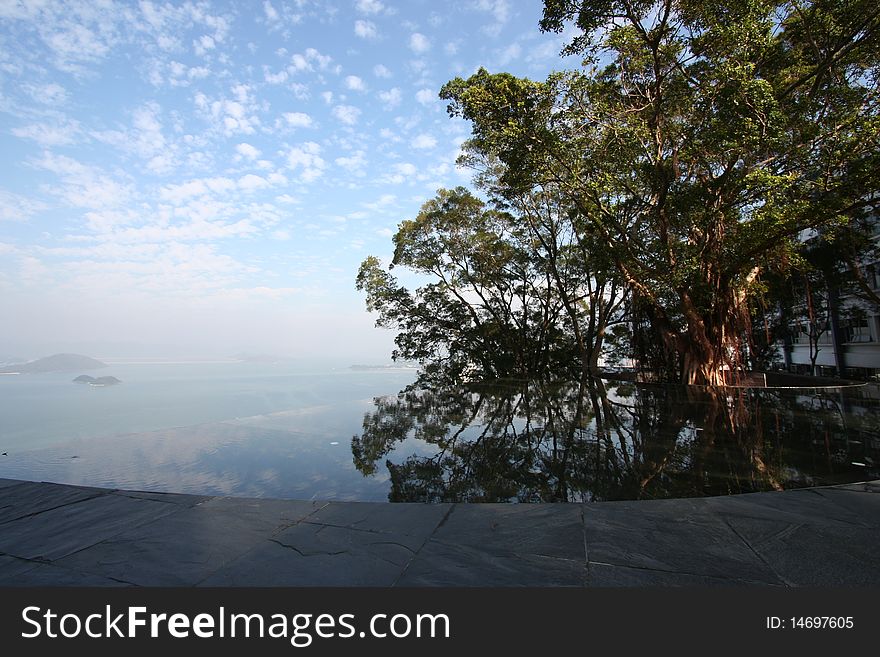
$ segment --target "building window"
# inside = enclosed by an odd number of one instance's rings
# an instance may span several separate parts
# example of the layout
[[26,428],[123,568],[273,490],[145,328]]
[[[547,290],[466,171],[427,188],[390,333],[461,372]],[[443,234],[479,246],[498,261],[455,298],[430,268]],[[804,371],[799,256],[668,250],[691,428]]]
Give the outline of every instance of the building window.
[[[792,343],[798,345],[809,345],[811,341],[810,338],[810,323],[805,319],[797,320],[793,328]],[[816,342],[819,345],[831,344],[831,339],[830,322],[820,320],[815,323],[813,328],[818,338]]]
[[841,335],[843,343],[865,343],[874,341],[874,340],[867,315],[859,317],[853,317],[840,320]]

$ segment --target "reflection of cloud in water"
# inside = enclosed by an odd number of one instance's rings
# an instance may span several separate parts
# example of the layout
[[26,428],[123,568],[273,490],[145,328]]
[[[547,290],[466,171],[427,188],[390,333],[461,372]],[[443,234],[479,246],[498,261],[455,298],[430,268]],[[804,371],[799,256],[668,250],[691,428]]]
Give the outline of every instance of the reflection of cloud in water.
[[319,406],[230,421],[88,440],[79,440],[46,449],[16,454],[0,463],[0,477],[36,479],[75,484],[175,492],[262,497],[387,500],[387,476],[366,479],[353,467],[350,450],[330,445],[329,436],[346,445],[352,436],[361,430],[364,412],[370,402],[353,402],[334,406]]

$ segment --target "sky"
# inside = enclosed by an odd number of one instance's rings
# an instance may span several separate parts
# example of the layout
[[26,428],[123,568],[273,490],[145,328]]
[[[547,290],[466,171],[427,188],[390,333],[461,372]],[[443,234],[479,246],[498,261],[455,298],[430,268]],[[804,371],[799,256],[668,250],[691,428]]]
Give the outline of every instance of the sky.
[[437,93],[446,81],[484,68],[539,79],[566,66],[558,54],[567,36],[539,32],[540,0],[381,0],[205,2],[0,0],[0,291],[0,356],[40,357],[63,350],[96,356],[227,356],[241,352],[299,357],[328,355],[374,362],[389,362],[394,332],[376,328],[354,283],[358,266],[368,254],[390,260],[393,232],[441,188],[469,184],[473,172],[455,167],[461,145],[470,135],[469,123],[449,117]]

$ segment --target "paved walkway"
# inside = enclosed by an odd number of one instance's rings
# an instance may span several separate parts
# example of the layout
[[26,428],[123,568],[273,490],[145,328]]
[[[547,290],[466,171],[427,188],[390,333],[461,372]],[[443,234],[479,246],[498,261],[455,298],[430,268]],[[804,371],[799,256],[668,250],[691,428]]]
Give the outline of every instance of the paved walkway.
[[880,481],[826,488],[714,498],[554,505],[339,503],[195,496],[101,489],[0,479],[0,585],[5,586],[580,586],[778,586],[877,587],[880,580]]

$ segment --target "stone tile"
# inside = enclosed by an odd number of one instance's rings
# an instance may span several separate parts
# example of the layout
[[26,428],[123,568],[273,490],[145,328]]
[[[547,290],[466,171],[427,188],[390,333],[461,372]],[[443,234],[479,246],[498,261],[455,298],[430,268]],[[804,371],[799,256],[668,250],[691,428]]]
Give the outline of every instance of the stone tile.
[[415,549],[422,541],[410,535],[371,531],[361,531],[332,526],[301,523],[282,532],[229,564],[202,582],[200,586],[391,586],[413,557]]
[[452,544],[476,548],[481,551],[509,555],[536,555],[574,560],[585,564],[584,536],[581,504],[554,504],[540,505],[518,504],[458,504],[434,534],[433,539]]
[[0,555],[0,586],[4,585],[4,582],[10,581],[21,576],[25,573],[36,568],[40,563],[17,558],[10,555]]
[[387,532],[421,537],[425,539],[434,531],[447,515],[453,506],[449,504],[400,504],[357,502],[331,502],[307,519],[306,522],[353,529],[362,531]]
[[712,511],[724,516],[763,518],[772,518],[778,521],[797,524],[803,523],[829,525],[844,527],[852,525],[862,525],[863,521],[859,514],[841,506],[828,497],[821,495],[818,491],[810,489],[768,493],[757,493],[724,497],[706,498],[705,503]]
[[721,578],[639,568],[633,568],[600,563],[588,563],[587,587],[735,587],[758,586],[773,586],[765,582],[756,582],[731,578]]
[[880,480],[869,481],[845,485],[830,487],[834,489],[848,490],[873,493],[880,493]]
[[877,548],[878,533],[876,528],[855,526],[826,528],[813,525],[781,525],[773,519],[765,519],[732,517],[728,521],[749,543],[753,548],[784,582],[791,586],[840,587],[880,587],[880,553]]
[[467,545],[432,539],[422,548],[395,585],[401,587],[424,587],[431,586],[454,587],[547,587],[584,586],[586,579],[586,564],[583,559],[577,560],[555,558],[540,554],[501,552],[497,543],[486,550],[473,545]]
[[685,505],[676,500],[659,501],[627,502],[587,505],[584,512],[587,557],[590,562],[720,578],[733,578],[776,584],[781,583],[773,572],[728,525],[714,517],[701,500]]
[[841,513],[858,516],[860,524],[873,527],[880,527],[880,495],[862,492],[830,489],[823,489],[815,491],[822,497],[828,499],[837,505]]
[[212,496],[203,496],[187,494],[168,493],[145,491],[130,491],[116,490],[112,494],[130,498],[143,499],[174,504],[186,507],[192,507],[212,499]]
[[343,553],[352,549],[357,550],[386,545],[396,546],[404,548],[409,553],[403,565],[411,558],[424,543],[428,536],[429,530],[423,532],[380,530],[360,530],[308,522],[303,522],[276,534],[272,539],[276,542],[295,549],[302,554],[309,556],[325,553]]
[[92,574],[71,570],[51,564],[31,563],[31,568],[9,572],[4,568],[0,575],[0,586],[9,587],[117,587],[129,586],[128,584]]
[[107,494],[110,491],[57,484],[37,482],[21,482],[21,483],[0,489],[0,524],[60,507]]
[[110,495],[103,495],[63,506],[5,523],[0,532],[0,551],[23,558],[53,561],[84,549],[127,530],[179,511],[179,507],[162,503]]
[[213,498],[192,508],[184,508],[155,522],[125,532],[59,562],[63,565],[146,586],[191,586],[287,527],[321,508],[322,503],[290,501],[225,498]]
[[215,497],[193,508],[200,513],[206,514],[231,515],[256,528],[269,529],[274,533],[291,525],[310,517],[328,505],[328,502],[249,498]]

